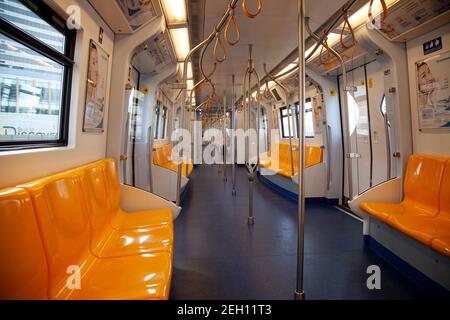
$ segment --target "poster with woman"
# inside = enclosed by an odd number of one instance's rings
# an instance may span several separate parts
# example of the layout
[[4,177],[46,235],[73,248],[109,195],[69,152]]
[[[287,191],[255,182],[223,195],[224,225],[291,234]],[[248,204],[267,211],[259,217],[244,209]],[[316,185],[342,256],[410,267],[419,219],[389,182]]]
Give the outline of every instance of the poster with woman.
[[417,94],[419,121],[419,126],[420,130],[435,129],[450,129],[450,92],[449,88],[450,68],[450,51],[434,56],[416,63],[416,72]]
[[109,63],[109,55],[97,44],[91,39],[89,49],[89,54],[88,71],[86,95],[83,129],[84,132],[104,132],[105,101]]

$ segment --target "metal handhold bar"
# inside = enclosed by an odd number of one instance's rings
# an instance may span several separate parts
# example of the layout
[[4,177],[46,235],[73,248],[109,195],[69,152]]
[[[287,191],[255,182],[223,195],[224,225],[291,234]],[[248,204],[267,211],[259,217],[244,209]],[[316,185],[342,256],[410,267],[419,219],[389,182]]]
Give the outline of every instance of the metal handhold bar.
[[298,189],[298,227],[297,250],[297,281],[295,293],[295,300],[305,300],[305,295],[303,281],[304,259],[304,222],[305,200],[305,188],[304,173],[305,163],[304,165],[305,151],[304,124],[305,88],[305,80],[306,76],[305,69],[305,16],[304,12],[305,8],[305,0],[297,0],[298,8],[298,46],[299,70],[299,110],[298,115],[299,137],[299,147],[300,151],[299,160]]
[[[347,72],[345,63],[341,55],[335,50],[331,47],[329,47],[330,52],[337,58],[341,65],[342,71],[342,77],[344,85],[344,92],[352,91],[352,87],[348,86],[347,79]],[[347,176],[349,185],[348,186],[349,196],[350,200],[353,196],[352,173],[352,165],[350,157],[347,161]],[[322,39],[317,35],[310,29],[309,22],[309,17],[305,17],[305,24],[306,30],[317,42]],[[344,139],[344,146],[348,153],[351,150],[349,139]],[[349,128],[348,114],[347,116],[343,116],[343,123],[345,128]],[[348,113],[348,107],[346,96],[344,100],[344,105]]]
[[[249,205],[248,224],[253,226],[254,222],[253,193],[254,189],[255,174],[259,166],[260,158],[259,151],[260,104],[260,78],[254,67],[252,56],[252,46],[250,43],[249,48],[249,56],[248,65],[244,74],[243,89],[243,103],[244,115],[245,139],[245,162],[248,173],[249,187]],[[253,74],[257,81],[257,89],[256,98],[257,106],[256,127],[257,135],[256,139],[257,147],[257,154],[256,163],[251,163],[250,156],[250,145],[251,113],[252,96],[251,83],[252,76]],[[246,82],[248,77],[248,83]]]
[[226,95],[224,92],[223,103],[223,113],[224,111],[223,118],[223,166],[223,171],[224,175],[223,180],[225,183],[227,180],[227,144],[226,125],[226,118],[227,106],[226,108],[227,102]]
[[235,133],[237,128],[236,129],[237,122],[236,124],[236,119],[235,96],[235,76],[233,73],[232,78],[232,100],[231,98],[232,109],[231,107],[232,112],[230,126],[232,130],[231,129],[231,134],[232,142],[231,140],[232,158],[232,195],[235,196],[236,194],[236,170],[237,154],[236,137]]

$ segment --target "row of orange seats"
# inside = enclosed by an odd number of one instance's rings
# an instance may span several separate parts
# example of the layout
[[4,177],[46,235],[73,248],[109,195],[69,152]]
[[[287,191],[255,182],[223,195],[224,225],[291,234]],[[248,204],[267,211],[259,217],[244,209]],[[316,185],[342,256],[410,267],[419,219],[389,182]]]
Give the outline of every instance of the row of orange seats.
[[[174,161],[171,160],[173,145],[171,144],[166,144],[164,145],[160,145],[154,148],[153,153],[153,164],[170,170],[178,173],[178,164]],[[182,172],[183,176],[189,176],[193,169],[192,163],[187,164],[183,163]],[[187,173],[186,171],[187,168]]]
[[404,181],[404,200],[398,204],[373,202],[362,202],[359,207],[370,215],[383,222],[415,239],[425,245],[447,256],[450,256],[450,159],[448,158],[424,155],[412,155],[409,159]]
[[172,269],[173,243],[173,223],[170,209],[155,210],[129,213],[121,209],[121,189],[116,162],[110,158],[71,170],[0,191],[0,254],[2,261],[0,277],[0,299],[168,299]]
[[[261,157],[261,167],[268,169],[281,175],[287,177],[291,177],[292,175],[290,145],[286,143],[279,143],[274,146],[278,151],[278,163],[271,158],[271,151]],[[305,167],[308,168],[323,162],[323,151],[322,147],[318,146],[306,146],[305,163]],[[300,153],[298,149],[298,145],[292,145],[293,151],[294,176],[298,172],[299,158]]]

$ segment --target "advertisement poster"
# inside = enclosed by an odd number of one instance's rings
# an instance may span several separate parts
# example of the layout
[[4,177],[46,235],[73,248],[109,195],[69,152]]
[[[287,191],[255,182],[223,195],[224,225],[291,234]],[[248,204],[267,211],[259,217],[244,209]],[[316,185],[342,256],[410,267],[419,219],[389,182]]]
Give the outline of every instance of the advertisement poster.
[[449,89],[450,67],[450,51],[436,55],[421,61],[417,62],[415,66],[416,70],[417,96],[419,120],[419,127],[421,130],[425,129],[450,129],[450,93]]
[[136,30],[142,26],[146,23],[152,20],[157,15],[151,0],[115,0],[121,9],[127,20],[130,26],[134,30]]
[[108,72],[109,60],[109,56],[101,47],[91,40],[89,50],[88,74],[86,96],[83,131],[88,132],[104,132],[105,101]]

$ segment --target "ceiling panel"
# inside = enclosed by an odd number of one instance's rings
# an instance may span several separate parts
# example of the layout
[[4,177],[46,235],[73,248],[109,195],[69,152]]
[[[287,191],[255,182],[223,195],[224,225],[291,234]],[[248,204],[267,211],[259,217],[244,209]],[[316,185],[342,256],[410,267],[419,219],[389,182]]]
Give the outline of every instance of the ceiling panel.
[[[213,78],[219,96],[223,96],[225,90],[228,96],[231,92],[231,82],[232,74],[236,75],[236,85],[240,94],[242,83],[242,79],[248,62],[248,45],[253,44],[253,57],[256,69],[261,79],[265,74],[262,67],[266,63],[269,70],[275,66],[297,47],[297,0],[265,0],[261,14],[253,20],[248,18],[243,14],[240,4],[236,9],[236,17],[241,33],[241,39],[238,45],[232,47],[226,46],[228,58],[225,62],[219,64]],[[314,31],[321,25],[347,1],[343,0],[335,1],[323,0],[306,0],[306,15],[311,18],[311,26]],[[210,33],[225,11],[228,1],[220,0],[206,0],[204,11],[204,26],[202,32],[204,38]],[[209,47],[205,55],[204,63],[206,74],[212,67],[214,41]],[[210,92],[209,86],[203,86],[198,92],[198,102],[204,101]],[[248,0],[249,8],[252,12],[257,1]]]

